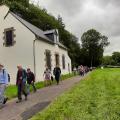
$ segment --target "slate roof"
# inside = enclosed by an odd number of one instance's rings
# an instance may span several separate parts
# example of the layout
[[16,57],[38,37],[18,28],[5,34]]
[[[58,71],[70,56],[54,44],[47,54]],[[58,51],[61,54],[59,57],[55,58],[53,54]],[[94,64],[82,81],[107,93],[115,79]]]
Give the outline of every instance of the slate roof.
[[[52,44],[56,44],[45,35],[45,31],[43,31],[39,28],[33,25],[25,20],[19,16],[12,12],[10,12],[13,16],[25,26],[34,34],[35,34],[35,35],[38,39],[41,38],[43,38],[41,39]],[[58,46],[63,48],[66,49],[68,48],[66,47],[61,43],[59,41]]]
[[36,38],[41,38],[48,41],[48,42],[52,42],[54,44],[45,34],[44,36],[44,31],[43,31],[37,27],[28,22],[19,16],[15,14],[12,12],[10,12],[13,16],[25,26],[33,33],[38,37]]

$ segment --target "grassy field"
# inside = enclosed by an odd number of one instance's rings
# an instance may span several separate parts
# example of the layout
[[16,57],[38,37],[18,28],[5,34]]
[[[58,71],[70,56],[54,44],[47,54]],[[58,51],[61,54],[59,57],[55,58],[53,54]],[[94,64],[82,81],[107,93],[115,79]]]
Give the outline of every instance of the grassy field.
[[54,101],[49,107],[42,112],[33,117],[32,120],[120,120],[120,69],[106,69],[102,70],[98,69],[98,70],[93,71],[88,77],[82,80],[82,81],[69,91],[65,93]]
[[[11,85],[9,86],[8,86],[5,92],[5,95],[10,99],[15,98],[17,95],[17,87],[15,85]],[[73,72],[72,74],[68,74],[64,75],[61,76],[61,80],[64,80],[70,78],[74,76]],[[44,84],[44,82],[37,82],[35,85],[37,89],[39,89],[45,87]],[[30,91],[32,91],[33,90],[31,86]],[[55,81],[52,83],[55,84]]]

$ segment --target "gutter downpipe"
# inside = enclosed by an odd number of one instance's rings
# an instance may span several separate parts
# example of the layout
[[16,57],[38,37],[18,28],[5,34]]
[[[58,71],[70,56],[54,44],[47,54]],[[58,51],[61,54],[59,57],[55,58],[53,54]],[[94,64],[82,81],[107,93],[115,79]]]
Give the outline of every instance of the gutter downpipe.
[[34,65],[34,69],[35,79],[36,77],[36,54],[35,47],[35,43],[37,39],[37,37],[33,42],[33,53]]

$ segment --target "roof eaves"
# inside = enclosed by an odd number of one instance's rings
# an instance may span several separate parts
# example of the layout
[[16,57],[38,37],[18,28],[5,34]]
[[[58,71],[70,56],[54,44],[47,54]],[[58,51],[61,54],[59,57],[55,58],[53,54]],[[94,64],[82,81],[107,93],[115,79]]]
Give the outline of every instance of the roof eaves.
[[53,42],[49,40],[47,40],[39,36],[35,35],[36,39],[46,42],[50,44],[54,45],[54,42]]
[[69,49],[62,44],[63,43],[58,43],[58,45],[59,47],[64,49],[67,50]]

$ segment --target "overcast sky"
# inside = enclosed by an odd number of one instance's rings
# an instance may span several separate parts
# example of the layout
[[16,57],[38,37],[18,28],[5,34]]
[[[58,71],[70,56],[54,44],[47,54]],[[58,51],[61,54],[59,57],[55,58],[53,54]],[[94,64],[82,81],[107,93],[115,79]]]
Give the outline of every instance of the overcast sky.
[[109,37],[110,45],[105,51],[105,55],[109,55],[110,54],[114,51],[120,51],[120,0],[31,0],[37,2],[42,8],[46,8],[48,11],[48,12],[57,17],[60,14],[62,17],[66,25],[66,29],[67,29],[74,34],[80,39],[82,34],[89,29],[93,28],[97,30],[103,34]]

